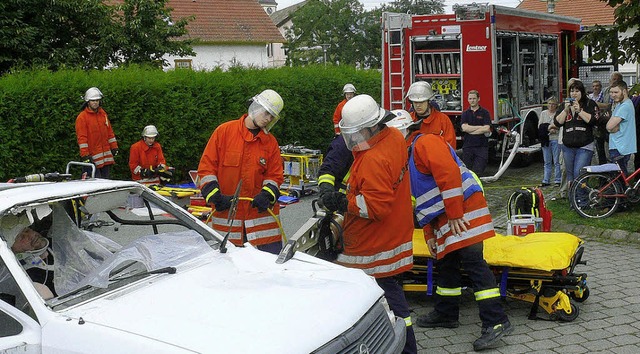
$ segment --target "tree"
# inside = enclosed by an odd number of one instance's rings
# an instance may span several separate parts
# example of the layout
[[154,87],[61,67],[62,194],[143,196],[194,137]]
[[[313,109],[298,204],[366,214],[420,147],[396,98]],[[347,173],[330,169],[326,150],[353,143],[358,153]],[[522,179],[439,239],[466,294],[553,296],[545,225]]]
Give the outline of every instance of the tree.
[[195,55],[191,47],[193,40],[177,40],[187,34],[186,26],[191,18],[185,18],[175,21],[171,18],[171,9],[166,7],[167,0],[125,0],[121,5],[116,6],[116,13],[120,14],[116,19],[116,23],[120,24],[118,33],[117,46],[119,55],[115,62],[119,63],[153,65],[161,67],[167,62],[163,59],[163,55],[168,54],[179,56]]
[[362,5],[359,1],[345,0],[310,0],[292,15],[293,26],[286,35],[289,42],[287,47],[289,64],[302,65],[310,63],[322,63],[325,57],[324,52],[326,47],[326,63],[354,65],[365,68],[381,68],[381,16],[383,11],[422,14],[443,12],[443,0],[397,0],[388,5],[365,12]]
[[[590,29],[588,33],[577,42],[580,47],[587,45],[591,47],[593,51],[592,60],[606,60],[613,57],[619,65],[629,62],[637,62],[640,58],[640,34],[637,30],[640,19],[640,3],[636,0],[599,0],[607,3],[608,6],[614,9],[615,20],[611,26],[596,25]],[[619,34],[635,29],[631,35],[624,37]]]
[[55,1],[37,0],[3,0],[0,4],[0,73],[4,73],[13,67],[26,66],[39,66],[54,70],[64,66],[105,66],[109,60],[109,35],[112,31],[112,10],[100,0],[59,0]]
[[397,0],[390,2],[387,6],[387,4],[382,5],[382,11],[402,13],[418,14],[420,15],[425,14],[429,14],[444,13],[444,0]]
[[174,54],[178,55],[193,54],[190,41],[176,40],[187,33],[185,27],[188,19],[182,19],[173,23],[170,16],[170,10],[166,8],[166,0],[124,0],[120,5],[112,6],[106,5],[104,0],[1,0],[0,5],[0,74],[19,67],[43,67],[53,71],[63,67],[78,67],[86,69],[94,68],[99,69],[124,63],[148,64],[159,65],[163,54]]

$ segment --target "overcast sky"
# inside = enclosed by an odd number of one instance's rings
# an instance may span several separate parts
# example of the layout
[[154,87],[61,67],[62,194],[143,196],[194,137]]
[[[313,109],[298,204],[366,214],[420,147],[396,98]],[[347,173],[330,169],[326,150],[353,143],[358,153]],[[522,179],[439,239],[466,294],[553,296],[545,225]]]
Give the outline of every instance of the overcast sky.
[[[445,13],[451,13],[451,6],[454,4],[467,4],[475,2],[479,3],[488,2],[492,4],[513,7],[515,7],[519,4],[520,0],[489,0],[485,1],[473,0],[445,0]],[[358,0],[363,4],[366,9],[371,9],[375,7],[379,7],[382,3],[388,3],[391,1],[367,0]],[[278,3],[277,9],[279,10],[294,4],[301,2],[303,0],[274,0]]]

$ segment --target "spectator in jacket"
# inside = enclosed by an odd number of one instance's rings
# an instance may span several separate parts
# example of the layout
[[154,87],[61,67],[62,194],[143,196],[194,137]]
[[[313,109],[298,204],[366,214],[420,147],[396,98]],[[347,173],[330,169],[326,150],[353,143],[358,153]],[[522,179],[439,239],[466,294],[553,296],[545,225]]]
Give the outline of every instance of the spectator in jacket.
[[610,94],[615,104],[615,108],[610,119],[606,125],[607,131],[610,133],[609,138],[609,155],[612,161],[617,163],[626,176],[628,172],[627,167],[628,163],[632,154],[637,153],[635,111],[634,106],[628,94],[628,88],[625,81],[617,81],[610,87]]
[[390,307],[396,316],[404,318],[407,326],[407,336],[403,353],[417,353],[417,346],[410,316],[410,311],[402,287],[396,278],[400,274],[411,269],[413,262],[412,240],[413,228],[410,187],[405,168],[408,156],[404,138],[398,130],[387,128],[384,122],[395,116],[389,112],[380,108],[373,98],[367,95],[358,95],[345,104],[340,123],[341,134],[345,141],[347,148],[353,152],[354,159],[347,186],[347,195],[336,191],[325,193],[320,201],[321,205],[330,212],[341,212],[344,216],[343,230],[344,250],[338,256],[336,261],[344,266],[361,269],[373,277],[384,292]]
[[[606,150],[605,149],[605,144],[608,140],[608,133],[605,124],[597,124],[594,128],[594,138],[596,146],[596,150],[599,164],[603,164],[607,162]],[[596,102],[599,106],[604,103],[604,93],[602,90],[602,83],[598,80],[594,80],[592,83],[592,92],[589,96],[589,98]],[[601,115],[604,119],[604,110]]]
[[101,91],[95,87],[91,87],[86,92],[84,96],[84,102],[81,113],[77,116],[75,125],[78,145],[82,162],[89,162],[94,164],[96,168],[95,178],[109,178],[111,165],[115,164],[114,156],[118,155],[118,144],[109,120],[107,114],[101,106],[103,95]]
[[570,97],[564,108],[554,119],[554,126],[560,127],[564,128],[562,135],[563,143],[563,156],[566,168],[566,179],[569,186],[576,177],[580,174],[580,170],[591,163],[595,146],[593,134],[593,127],[597,122],[596,113],[598,109],[596,103],[587,96],[583,82],[579,80],[575,80],[569,85]]
[[129,166],[132,175],[132,179],[141,183],[150,185],[168,182],[172,176],[172,170],[167,166],[165,158],[163,154],[162,146],[156,140],[158,136],[158,129],[153,125],[149,125],[144,128],[142,132],[142,139],[131,145],[130,149]]
[[[261,250],[276,254],[280,252],[282,245],[282,237],[278,223],[279,207],[277,201],[280,195],[279,187],[283,182],[283,164],[277,139],[268,132],[279,119],[283,104],[281,96],[273,90],[265,90],[253,97],[248,109],[248,113],[235,120],[224,123],[217,127],[211,136],[201,158],[198,170],[199,187],[206,202],[215,206],[212,222],[213,228],[224,234],[231,230],[229,240],[238,247],[248,242]],[[240,198],[253,198],[251,202],[241,199],[238,202],[236,215],[230,226],[227,222],[234,192],[241,181]],[[266,212],[271,208],[275,217]]]

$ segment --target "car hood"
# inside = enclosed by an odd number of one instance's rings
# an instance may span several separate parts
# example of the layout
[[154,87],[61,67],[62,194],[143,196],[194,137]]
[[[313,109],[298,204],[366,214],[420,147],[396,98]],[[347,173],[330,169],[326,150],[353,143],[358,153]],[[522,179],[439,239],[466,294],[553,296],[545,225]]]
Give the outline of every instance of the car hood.
[[328,342],[354,325],[383,294],[373,279],[359,270],[341,267],[301,253],[296,254],[293,259],[283,264],[275,264],[276,256],[250,248],[230,248],[226,254],[213,251],[177,268],[176,274],[161,274],[113,292],[99,298],[63,311],[69,317],[82,317],[85,322],[121,330],[199,352],[308,353]]

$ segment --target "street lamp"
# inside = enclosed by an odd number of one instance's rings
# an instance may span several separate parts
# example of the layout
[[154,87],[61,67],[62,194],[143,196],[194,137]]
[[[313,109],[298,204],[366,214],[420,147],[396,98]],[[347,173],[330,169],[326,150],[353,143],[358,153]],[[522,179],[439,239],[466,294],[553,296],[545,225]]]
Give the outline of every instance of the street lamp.
[[327,48],[331,45],[329,44],[320,44],[321,48],[322,46],[323,52],[324,65],[326,68],[327,60]]

